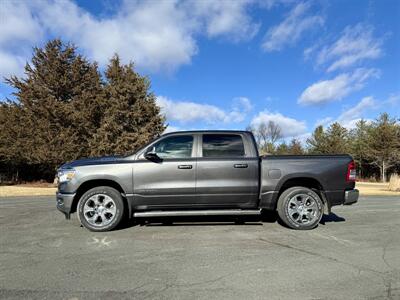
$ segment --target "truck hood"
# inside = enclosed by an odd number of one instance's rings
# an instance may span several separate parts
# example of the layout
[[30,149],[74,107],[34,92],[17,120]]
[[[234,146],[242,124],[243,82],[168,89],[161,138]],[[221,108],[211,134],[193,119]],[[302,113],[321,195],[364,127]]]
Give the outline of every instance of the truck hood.
[[98,157],[81,159],[66,163],[60,166],[60,169],[65,169],[77,167],[82,166],[95,165],[99,165],[116,163],[123,162],[124,158],[121,156],[105,156],[103,157]]

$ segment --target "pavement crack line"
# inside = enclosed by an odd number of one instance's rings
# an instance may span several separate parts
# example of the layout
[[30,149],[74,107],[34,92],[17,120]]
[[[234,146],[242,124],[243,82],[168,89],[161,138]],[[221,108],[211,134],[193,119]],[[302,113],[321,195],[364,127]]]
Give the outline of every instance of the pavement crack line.
[[391,242],[391,241],[387,242],[382,248],[382,259],[386,266],[390,269],[396,269],[394,268],[390,265],[386,259],[386,255],[387,249]]
[[[258,238],[260,241],[272,244],[277,246],[304,253],[309,255],[314,256],[325,259],[334,262],[355,268],[360,275],[361,271],[367,271],[379,275],[383,282],[383,284],[386,290],[386,294],[385,296],[389,299],[393,299],[392,278],[388,277],[388,272],[382,272],[376,270],[371,268],[361,266],[351,263],[345,262],[329,256],[318,253],[312,251],[306,250],[282,243],[268,240],[264,238]],[[386,249],[389,243],[382,249],[384,249],[382,257],[383,261],[384,259],[385,264],[389,266],[384,256],[386,255]]]
[[[144,298],[152,298],[156,295],[166,291],[167,290],[173,288],[190,287],[207,284],[211,283],[215,283],[223,279],[238,273],[237,271],[233,271],[217,277],[215,278],[201,281],[189,283],[167,283],[163,284],[163,288],[159,290],[154,292]],[[254,267],[250,267],[248,268],[242,269],[241,272],[254,269]]]
[[299,248],[286,244],[278,242],[268,240],[264,238],[258,238],[260,241],[272,244],[277,246],[286,248],[292,250],[308,254],[309,255],[314,256],[328,260],[334,262],[348,266],[350,266],[358,270],[359,271],[367,271],[384,276],[386,272],[381,272],[371,268],[356,265],[356,264],[351,263],[342,261],[332,257],[318,253],[311,251]]

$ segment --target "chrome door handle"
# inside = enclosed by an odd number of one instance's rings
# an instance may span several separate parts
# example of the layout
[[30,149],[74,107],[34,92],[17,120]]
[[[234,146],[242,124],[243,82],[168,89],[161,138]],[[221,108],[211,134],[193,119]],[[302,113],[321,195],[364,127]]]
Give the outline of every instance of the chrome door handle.
[[178,169],[192,169],[192,165],[178,165]]
[[235,163],[234,168],[246,168],[249,166],[246,164],[236,164]]

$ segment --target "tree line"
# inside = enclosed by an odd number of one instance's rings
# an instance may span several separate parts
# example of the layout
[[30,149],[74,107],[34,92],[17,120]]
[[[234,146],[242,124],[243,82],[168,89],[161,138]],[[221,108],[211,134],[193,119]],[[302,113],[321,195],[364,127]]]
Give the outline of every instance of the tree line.
[[382,113],[377,119],[371,122],[362,119],[358,121],[353,129],[347,129],[337,122],[333,123],[326,129],[322,126],[316,127],[312,134],[306,141],[304,146],[298,139],[292,139],[289,143],[282,141],[282,132],[280,127],[272,121],[266,123],[262,123],[255,127],[249,127],[248,129],[253,131],[256,140],[261,153],[266,154],[300,155],[307,154],[343,154],[347,153],[353,156],[357,166],[358,176],[362,178],[379,178],[381,181],[386,182],[388,173],[400,173],[400,125],[399,120],[391,116],[387,113]]
[[104,72],[100,72],[97,64],[90,62],[80,54],[75,46],[57,39],[48,42],[43,48],[34,48],[31,62],[25,65],[25,77],[12,76],[5,79],[6,83],[14,89],[14,97],[0,103],[0,173],[4,180],[14,181],[43,179],[52,180],[57,167],[64,162],[91,156],[114,155],[123,155],[133,151],[150,140],[159,135],[165,130],[164,119],[156,102],[156,97],[150,90],[150,81],[136,72],[133,64],[122,64],[117,54],[111,58]]

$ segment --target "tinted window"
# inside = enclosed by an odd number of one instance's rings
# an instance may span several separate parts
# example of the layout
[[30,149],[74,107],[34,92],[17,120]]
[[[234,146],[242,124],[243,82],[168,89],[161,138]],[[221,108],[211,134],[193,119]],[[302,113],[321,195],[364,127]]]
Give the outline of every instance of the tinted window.
[[160,158],[190,158],[191,156],[193,144],[193,136],[172,136],[174,137],[169,137],[162,140],[154,145],[155,149],[154,149],[157,154]]
[[203,157],[221,157],[244,156],[245,152],[244,149],[244,145],[242,139],[240,135],[213,134],[214,135],[203,135]]

